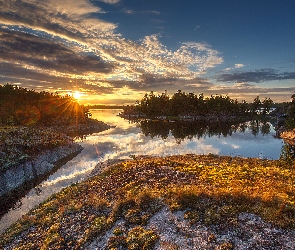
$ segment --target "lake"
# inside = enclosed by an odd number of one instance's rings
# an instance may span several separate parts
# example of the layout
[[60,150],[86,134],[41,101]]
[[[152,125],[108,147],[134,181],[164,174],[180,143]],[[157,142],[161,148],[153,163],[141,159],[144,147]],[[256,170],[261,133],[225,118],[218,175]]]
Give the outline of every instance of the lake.
[[98,163],[110,159],[129,158],[130,155],[159,155],[163,156],[167,155],[184,154],[207,154],[209,153],[221,155],[278,159],[284,144],[283,140],[275,137],[276,133],[271,124],[267,122],[263,123],[259,122],[248,122],[244,124],[227,124],[222,126],[216,121],[209,126],[203,123],[155,121],[143,121],[139,123],[130,122],[118,116],[121,110],[109,109],[102,110],[90,110],[93,118],[97,119],[115,127],[103,132],[90,135],[82,139],[78,137],[76,141],[84,147],[83,151],[36,187],[29,191],[27,195],[19,200],[12,209],[3,216],[0,221],[0,233],[24,214],[50,196],[73,183],[81,181],[87,177]]
[[206,154],[210,153],[222,155],[249,157],[256,157],[272,159],[278,159],[283,145],[283,140],[275,137],[276,133],[273,127],[270,123],[262,124],[252,123],[243,124],[243,126],[234,126],[229,124],[227,128],[220,128],[218,123],[214,123],[216,130],[208,128],[202,124],[189,123],[187,127],[184,123],[180,124],[160,122],[150,122],[150,126],[147,122],[142,122],[141,126],[123,119],[116,115],[121,111],[119,110],[90,110],[94,118],[118,127],[99,134],[93,135],[86,138],[82,145],[85,146],[93,145],[97,149],[98,155],[91,155],[95,158],[98,156],[105,160],[108,159],[127,157],[131,154],[139,155],[143,154],[156,155],[166,155],[191,153],[196,154]]

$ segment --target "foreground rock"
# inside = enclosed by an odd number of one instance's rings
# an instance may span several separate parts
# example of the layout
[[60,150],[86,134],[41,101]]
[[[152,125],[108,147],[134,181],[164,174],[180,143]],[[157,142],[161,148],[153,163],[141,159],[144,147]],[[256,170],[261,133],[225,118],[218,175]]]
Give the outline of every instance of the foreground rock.
[[67,145],[61,146],[51,150],[46,150],[41,153],[36,155],[31,160],[21,163],[12,165],[11,167],[3,171],[0,175],[0,197],[8,193],[24,184],[37,178],[39,178],[53,171],[54,168],[58,167],[58,163],[64,159],[78,154],[83,149],[80,145],[73,143]]
[[21,126],[9,127],[4,127],[0,128],[0,196],[22,184],[35,178],[43,175],[51,171],[54,167],[55,163],[70,155],[80,152],[82,149],[81,145],[76,144],[71,136],[92,134],[90,133],[100,132],[110,128],[110,126],[102,122],[92,119],[88,119],[86,123],[67,126],[45,127],[34,126],[34,127]]
[[[206,249],[227,250],[235,249],[242,250],[251,250],[255,249],[260,250],[280,249],[291,250],[295,249],[295,231],[291,231],[283,230],[263,221],[260,217],[254,214],[244,213],[240,213],[234,221],[222,226],[213,225],[209,226],[201,223],[191,224],[185,217],[185,212],[181,211],[173,212],[165,205],[158,213],[154,214],[143,228],[146,232],[154,231],[157,235],[158,239],[153,248],[146,248],[150,249],[160,250],[167,249],[202,250]],[[111,240],[116,238],[116,231],[119,228],[124,231],[130,230],[128,223],[124,220],[120,220],[109,230],[103,235],[93,240],[85,249],[92,250],[98,249],[103,250],[108,250]],[[114,248],[117,249],[128,249],[126,248]]]

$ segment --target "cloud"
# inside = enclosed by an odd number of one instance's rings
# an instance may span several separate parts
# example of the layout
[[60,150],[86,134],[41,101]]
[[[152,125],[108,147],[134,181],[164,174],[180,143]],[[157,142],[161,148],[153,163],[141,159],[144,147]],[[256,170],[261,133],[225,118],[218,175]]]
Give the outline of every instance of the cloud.
[[226,91],[228,94],[228,92],[235,93],[242,93],[240,92],[247,93],[255,93],[260,92],[260,93],[279,92],[290,92],[290,93],[295,91],[295,87],[260,87],[256,85],[248,83],[237,83],[232,86],[222,86],[216,87],[215,85],[215,88],[222,92]]
[[47,39],[29,34],[23,34],[22,32],[2,30],[0,28],[0,60],[1,66],[0,71],[0,75],[5,76],[2,80],[11,80],[18,77],[20,82],[26,83],[39,81],[55,86],[59,84],[65,85],[71,79],[75,79],[76,83],[82,83],[87,79],[89,74],[97,78],[102,75],[110,74],[115,66],[110,63],[105,63],[98,56],[81,53],[77,53],[77,48],[72,47],[67,47],[60,43],[54,42]]
[[[0,18],[0,79],[9,82],[22,82],[29,86],[41,81],[46,88],[68,88],[74,85],[85,91],[90,91],[96,94],[111,94],[126,86],[133,90],[142,91],[146,89],[153,90],[180,89],[184,90],[188,89],[203,90],[213,85],[206,79],[199,77],[209,69],[221,64],[223,60],[218,51],[213,49],[207,44],[192,42],[184,42],[174,51],[167,48],[161,41],[159,35],[148,35],[137,41],[128,40],[116,32],[117,24],[105,21],[101,19],[105,12],[97,3],[102,2],[110,4],[117,4],[117,0],[109,1],[61,0],[46,0],[41,2],[36,0],[1,1]],[[158,15],[161,13],[154,11],[145,11],[143,12]]]
[[[284,102],[289,100],[291,95],[295,92],[295,86],[285,87],[279,87],[281,86],[273,87],[262,87],[249,83],[245,82],[247,83],[235,83],[234,85],[230,86],[222,86],[214,85],[206,91],[208,92],[214,92],[218,94],[225,95],[229,95],[232,99],[246,100],[249,102],[253,101],[253,100],[256,96],[260,96],[262,100],[264,97],[269,98],[277,102]],[[205,94],[207,92],[205,91],[204,91]]]
[[55,0],[40,1],[36,0],[11,0],[9,1],[4,1],[1,8],[0,22],[7,25],[23,25],[37,30],[41,30],[50,33],[50,34],[63,36],[69,38],[81,40],[82,37],[96,37],[100,35],[105,35],[107,32],[112,33],[117,26],[115,24],[101,20],[97,18],[93,18],[93,14],[98,13],[105,13],[102,9],[92,4],[86,0],[63,0],[65,1]]
[[53,70],[65,73],[74,73],[78,74],[82,73],[93,72],[110,73],[113,66],[109,63],[105,63],[97,56],[80,53],[77,53],[74,47],[67,47],[60,43],[54,42],[47,39],[29,34],[25,34],[21,32],[4,30],[0,30],[0,60],[12,63],[13,64],[23,65],[24,68],[29,66],[42,69],[43,70]]
[[223,61],[222,57],[219,56],[219,52],[215,50],[211,49],[212,48],[208,45],[203,43],[189,42],[184,42],[186,43],[182,43],[181,47],[178,49],[174,55],[176,56],[175,58],[176,62],[178,62],[187,66],[192,66],[201,73],[205,72],[208,68],[211,68],[216,66],[217,65],[222,63]]
[[228,71],[239,68],[245,67],[245,65],[243,64],[235,64],[234,67],[229,67],[225,69],[224,70],[224,71]]
[[253,82],[258,83],[266,81],[282,80],[295,79],[295,71],[293,72],[279,72],[273,69],[262,69],[253,71],[248,71],[242,72],[244,71],[239,71],[231,73],[227,73],[221,74],[217,76],[217,81],[222,82],[235,82],[239,83],[248,82]]
[[193,89],[200,92],[212,86],[213,84],[209,82],[209,80],[200,77],[196,77],[191,79],[183,79],[175,77],[163,77],[151,74],[144,74],[140,76],[139,86],[134,86],[134,88],[141,89],[143,90],[149,88],[147,89],[157,91],[172,90],[176,91],[174,90],[180,89],[184,91],[190,91]]
[[129,9],[123,9],[123,13],[132,15],[132,14],[136,13],[136,11]]
[[235,64],[235,68],[241,68],[245,66],[244,64]]

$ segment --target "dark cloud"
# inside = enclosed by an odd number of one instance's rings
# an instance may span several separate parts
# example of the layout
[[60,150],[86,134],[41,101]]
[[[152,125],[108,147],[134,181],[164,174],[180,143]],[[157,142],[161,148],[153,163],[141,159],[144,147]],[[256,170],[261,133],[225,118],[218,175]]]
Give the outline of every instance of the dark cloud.
[[158,11],[150,10],[152,11],[137,11],[129,9],[123,8],[122,11],[123,13],[128,14],[148,14],[159,15],[162,14]]
[[295,79],[295,72],[279,72],[273,69],[259,69],[261,70],[249,71],[245,72],[241,71],[234,72],[232,73],[228,73],[222,74],[217,76],[217,81],[222,82],[235,82],[239,83],[246,82],[253,82],[258,83],[266,81],[281,80],[286,80]]
[[100,85],[100,83],[95,81],[88,81],[86,84],[85,81],[82,81],[78,83],[78,84],[80,91],[89,92],[91,92],[91,94],[97,94],[95,95],[104,94],[112,94],[114,92],[114,88],[110,87],[105,87],[107,86]]
[[[94,94],[109,94],[114,93],[116,89],[128,86],[130,89],[140,91],[163,91],[166,89],[175,92],[176,88],[191,92],[200,92],[212,85],[205,79],[196,77],[192,79],[190,75],[180,77],[178,74],[167,72],[163,75],[147,73],[142,69],[135,70],[138,75],[137,80],[99,79],[98,74],[107,75],[112,72],[118,64],[106,63],[101,60],[99,56],[83,52],[81,48],[75,43],[66,42],[59,38],[53,37],[48,34],[36,34],[25,33],[24,31],[8,30],[5,28],[0,29],[0,61],[1,65],[0,72],[2,83],[7,82],[20,82],[26,85],[31,85],[36,84],[41,85],[45,85],[45,88],[51,87],[55,88],[70,89],[74,86],[79,89]],[[85,77],[86,75],[94,76],[92,79]]]
[[69,0],[57,1],[59,0],[44,1],[30,0],[32,1],[15,0],[1,1],[0,19],[4,24],[15,25],[21,24],[28,27],[32,27],[54,34],[56,34],[74,39],[81,40],[81,38],[90,37],[96,37],[107,30],[112,31],[116,26],[111,23],[108,23],[98,19],[94,21],[91,17],[91,14],[96,13],[103,13],[105,12],[98,7],[85,0]]
[[[111,64],[102,62],[98,56],[90,55],[79,53],[61,44],[48,40],[44,38],[21,32],[14,31],[0,30],[0,60],[8,62],[21,64],[25,67],[28,66],[34,66],[43,69],[52,71],[53,70],[63,73],[77,74],[81,74],[89,72],[104,73],[110,73],[113,67]],[[0,69],[0,74],[4,74],[1,71]]]
[[[79,87],[86,91],[91,91],[95,94],[110,93],[114,92],[112,88],[100,86],[95,80],[85,80],[80,76],[94,73],[105,74],[112,72],[113,66],[109,63],[105,63],[97,56],[77,52],[73,46],[66,46],[60,43],[30,34],[16,31],[9,31],[4,29],[0,30],[0,67],[1,83],[21,82],[24,87],[44,85],[44,89],[52,88],[57,89],[71,89]],[[72,77],[77,74],[77,77]]]
[[45,73],[39,72],[34,71],[34,70],[22,67],[20,65],[16,64],[15,65],[8,63],[0,63],[0,74],[1,74],[3,78],[12,79],[14,78],[18,81],[20,81],[28,83],[34,81],[56,83],[61,84],[59,83],[65,82],[65,79],[61,77],[58,77],[54,75],[50,75]]
[[113,93],[113,88],[101,86],[98,82],[94,81],[87,81],[87,82],[83,79],[75,78],[77,79],[71,79],[67,77],[52,75],[40,72],[36,72],[33,70],[21,67],[17,65],[12,65],[8,63],[0,63],[0,72],[1,76],[0,81],[2,83],[21,82],[22,86],[28,88],[35,86],[34,88],[39,88],[36,86],[43,85],[46,90],[49,86],[55,90],[61,88],[64,90],[76,89],[78,88],[86,92],[90,92],[93,94]]
[[62,24],[55,23],[51,22],[48,18],[48,13],[45,12],[45,9],[41,9],[34,3],[25,2],[21,1],[16,2],[15,0],[10,1],[3,1],[2,9],[1,13],[1,17],[5,22],[15,24],[19,23],[23,23],[32,27],[42,26],[44,30],[52,31],[56,33],[67,35],[78,38],[80,36],[75,32],[70,32],[68,29],[64,28]]
[[184,79],[176,75],[170,76],[162,76],[151,74],[149,74],[145,73],[147,74],[142,74],[140,77],[140,87],[144,88],[147,86],[154,87],[159,88],[157,87],[169,86],[187,88],[191,88],[191,89],[204,87],[207,88],[213,85],[206,79],[200,77],[196,77],[192,79]]
[[[192,42],[182,43],[179,49],[172,51],[159,41],[158,35],[148,35],[139,41],[131,41],[116,33],[117,24],[102,20],[98,17],[106,13],[99,5],[98,2],[113,4],[119,3],[119,0],[103,0],[99,1],[79,0],[53,0],[47,1],[29,0],[11,0],[1,1],[0,16],[0,62],[0,75],[2,83],[20,83],[27,86],[38,86],[43,85],[45,89],[77,89],[94,94],[104,94],[133,95],[137,91],[160,91],[181,89],[191,91],[195,89],[202,89],[212,85],[205,80],[197,77],[198,72],[204,72],[207,68],[211,68],[223,61],[218,52],[205,44]],[[160,15],[158,11],[137,11],[142,15]],[[129,91],[118,91],[121,87]]]

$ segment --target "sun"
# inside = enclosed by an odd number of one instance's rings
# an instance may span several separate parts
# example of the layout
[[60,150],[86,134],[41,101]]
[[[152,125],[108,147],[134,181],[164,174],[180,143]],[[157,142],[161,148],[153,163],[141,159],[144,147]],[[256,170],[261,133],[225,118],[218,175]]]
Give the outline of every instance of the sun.
[[79,91],[74,91],[73,93],[73,97],[76,99],[81,99],[82,95]]

